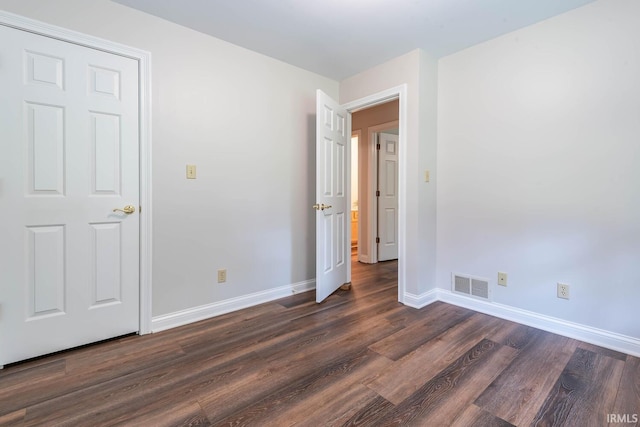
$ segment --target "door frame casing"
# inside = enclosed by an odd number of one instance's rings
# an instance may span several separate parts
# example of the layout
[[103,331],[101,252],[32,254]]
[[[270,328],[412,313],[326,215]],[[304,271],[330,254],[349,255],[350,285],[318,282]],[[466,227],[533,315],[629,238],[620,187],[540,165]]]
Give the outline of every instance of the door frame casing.
[[[406,149],[407,145],[406,141],[407,133],[407,114],[408,110],[407,97],[407,84],[402,84],[341,105],[346,109],[349,114],[378,105],[395,99],[399,99],[399,110],[398,123],[399,139],[398,148],[399,160],[398,183],[398,302],[404,303],[404,299],[406,286],[406,253],[407,237],[406,233],[407,215],[407,201],[406,197],[407,187],[407,154]],[[351,281],[351,271],[349,268],[348,275],[348,280]],[[348,163],[348,173],[351,173],[350,163]]]
[[139,318],[139,334],[151,333],[152,301],[152,245],[151,162],[151,53],[146,51],[46,23],[0,10],[0,24],[5,26],[50,38],[101,51],[133,59],[138,62],[139,140],[139,169],[140,225],[139,236],[140,242],[139,265],[139,291],[140,295]]
[[[356,187],[358,191],[358,212],[361,210],[360,199],[359,195],[360,180],[359,172],[361,168],[359,158],[359,152],[360,146],[362,139],[362,133],[361,129],[355,130],[351,129],[351,139],[356,136],[357,140],[356,151],[356,156],[358,167],[356,171],[358,183]],[[361,248],[361,237],[363,233],[361,221],[359,220],[359,212],[358,214],[358,222],[356,234],[357,248],[356,258],[360,261],[362,261]],[[351,192],[349,196],[350,198],[350,204],[352,208],[353,193]],[[351,181],[353,178],[353,169],[349,170]],[[351,157],[349,165],[353,165],[353,157]],[[351,234],[350,238],[353,242],[353,234]],[[352,149],[350,154],[354,153]]]

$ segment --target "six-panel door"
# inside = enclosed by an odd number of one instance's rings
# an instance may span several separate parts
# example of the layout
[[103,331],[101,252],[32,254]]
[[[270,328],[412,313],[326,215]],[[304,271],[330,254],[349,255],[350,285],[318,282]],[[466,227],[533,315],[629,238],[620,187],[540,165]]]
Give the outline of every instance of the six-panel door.
[[[0,207],[1,237],[0,242],[1,283],[0,308],[0,365],[132,332],[139,331],[139,234],[138,63],[134,60],[0,25]],[[112,211],[127,205],[136,206],[136,212],[130,215]]]
[[346,177],[347,165],[349,152],[347,143],[350,139],[350,114],[322,91],[317,90],[316,145],[316,203],[328,206],[316,212],[316,301],[321,302],[339,287],[348,281],[350,257],[349,249],[350,241],[350,232],[349,223],[350,219]]

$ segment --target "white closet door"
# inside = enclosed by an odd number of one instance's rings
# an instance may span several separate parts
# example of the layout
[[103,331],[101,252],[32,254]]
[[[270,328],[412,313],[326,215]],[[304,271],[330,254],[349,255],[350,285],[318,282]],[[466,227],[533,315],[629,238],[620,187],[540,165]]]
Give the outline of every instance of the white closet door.
[[[138,62],[134,60],[0,25],[0,217],[1,230],[0,245],[0,365],[113,337],[139,330],[139,213]],[[135,207],[134,213],[113,212],[127,205]]]

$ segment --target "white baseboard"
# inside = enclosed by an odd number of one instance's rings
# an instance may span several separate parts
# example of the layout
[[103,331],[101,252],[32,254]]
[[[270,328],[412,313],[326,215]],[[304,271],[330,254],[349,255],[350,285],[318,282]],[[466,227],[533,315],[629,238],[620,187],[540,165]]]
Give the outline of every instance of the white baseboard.
[[439,290],[435,289],[424,293],[419,296],[405,291],[404,300],[403,304],[413,308],[421,308],[426,306],[434,302],[438,301],[438,291]]
[[405,304],[415,308],[422,308],[436,301],[441,301],[504,319],[596,345],[635,356],[640,358],[640,339],[580,324],[493,302],[484,301],[457,294],[445,289],[438,288],[424,293],[418,296],[405,293]]
[[366,263],[366,264],[370,264],[371,262],[370,257],[367,255],[360,255],[359,258],[359,262]]
[[158,332],[206,319],[278,299],[315,289],[315,279],[301,282],[254,293],[196,307],[152,318],[151,327],[151,332]]

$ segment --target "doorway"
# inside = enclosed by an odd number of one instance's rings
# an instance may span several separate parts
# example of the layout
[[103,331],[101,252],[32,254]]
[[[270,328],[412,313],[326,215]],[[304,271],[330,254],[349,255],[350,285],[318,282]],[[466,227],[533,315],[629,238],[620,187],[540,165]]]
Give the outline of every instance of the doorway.
[[[351,213],[352,283],[357,284],[360,280],[358,274],[367,274],[367,265],[376,264],[384,259],[390,261],[395,266],[392,270],[397,281],[397,244],[395,255],[379,258],[381,242],[380,236],[394,235],[397,240],[398,221],[397,208],[397,185],[398,179],[397,144],[399,137],[399,99],[396,98],[352,113],[351,151],[352,155],[351,168]],[[394,208],[386,210],[394,212],[387,221],[380,221],[380,203],[381,189],[390,182],[396,195]],[[381,143],[385,134],[395,138],[395,160],[392,171],[380,166],[381,154]]]
[[[397,238],[397,196],[392,202],[396,205],[393,209],[390,221],[384,221],[385,215],[380,215],[378,211],[381,202],[387,201],[389,193],[397,193],[398,172],[397,161],[397,141],[393,148],[396,158],[395,162],[385,162],[384,155],[389,147],[381,141],[384,133],[393,135],[397,140],[399,132],[399,100],[395,99],[384,103],[360,110],[352,114],[352,141],[357,138],[357,152],[352,150],[352,154],[358,157],[351,162],[352,188],[352,247],[357,247],[357,260],[362,263],[373,264],[378,262],[381,239],[388,235]],[[393,187],[390,191],[379,192],[389,184]],[[383,259],[397,259],[396,255],[380,258]],[[380,167],[379,162],[381,158],[386,167]],[[387,225],[391,230],[387,233]],[[386,165],[393,166],[388,169]]]
[[397,264],[397,282],[398,302],[405,303],[407,237],[406,232],[407,216],[407,151],[406,147],[407,129],[407,85],[403,84],[341,105],[320,90],[317,90],[316,105],[316,203],[312,207],[323,215],[316,215],[316,301],[320,302],[343,284],[348,285],[352,278],[351,262],[345,262],[351,246],[351,235],[349,211],[351,200],[351,188],[349,184],[351,170],[349,146],[352,126],[351,119],[353,113],[398,99],[397,182],[397,245],[398,249]]

